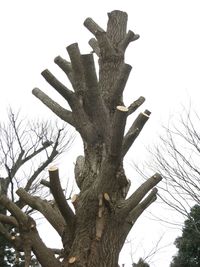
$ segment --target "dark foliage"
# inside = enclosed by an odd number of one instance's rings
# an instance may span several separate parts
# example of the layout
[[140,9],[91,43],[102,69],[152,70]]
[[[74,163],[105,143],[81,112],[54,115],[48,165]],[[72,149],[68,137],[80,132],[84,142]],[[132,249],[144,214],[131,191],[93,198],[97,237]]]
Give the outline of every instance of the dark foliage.
[[183,236],[179,237],[175,240],[175,244],[178,249],[178,253],[177,254],[173,259],[173,261],[170,266],[173,267],[196,267],[200,266],[200,207],[199,205],[195,205],[191,210],[190,215],[189,213],[189,217],[190,218],[185,221],[183,230],[182,235]]

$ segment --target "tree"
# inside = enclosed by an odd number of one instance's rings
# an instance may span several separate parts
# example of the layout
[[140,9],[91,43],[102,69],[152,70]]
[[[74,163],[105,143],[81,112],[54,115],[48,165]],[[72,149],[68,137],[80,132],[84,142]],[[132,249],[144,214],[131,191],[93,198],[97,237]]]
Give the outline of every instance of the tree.
[[160,198],[177,213],[182,215],[182,217],[176,216],[177,221],[172,223],[179,223],[178,218],[190,218],[189,214],[191,207],[195,205],[195,204],[200,205],[200,197],[199,193],[200,189],[200,180],[199,157],[200,149],[199,142],[200,144],[199,127],[199,118],[197,114],[190,109],[184,108],[179,117],[174,123],[172,122],[166,127],[164,127],[164,133],[160,138],[159,144],[150,151],[152,163],[146,165],[150,168],[158,170],[161,174],[163,178],[162,183],[160,183]]
[[[40,194],[44,197],[47,196],[47,191],[41,188],[41,186],[39,182],[43,176],[45,168],[63,152],[66,150],[73,138],[67,140],[64,136],[67,132],[66,129],[53,126],[49,122],[29,121],[26,119],[20,119],[19,113],[15,113],[10,109],[8,112],[8,121],[0,124],[0,164],[1,170],[0,177],[0,196],[4,195],[8,197],[21,209],[25,207],[25,203],[18,199],[15,194],[16,189],[23,186],[24,190],[32,194]],[[10,235],[18,233],[18,229],[13,226],[17,225],[10,225],[8,220],[6,221],[7,210],[4,206],[0,205],[0,266],[13,266],[14,262],[18,266],[24,266],[24,261],[23,256],[20,252],[17,254],[18,258],[18,262],[17,259],[16,254],[12,247],[10,240],[6,238],[7,234]],[[31,214],[32,210],[26,207],[25,214]],[[35,259],[30,260],[33,267],[34,265]],[[4,227],[2,223],[5,223]]]
[[[59,56],[54,61],[66,74],[73,87],[73,91],[69,89],[63,84],[48,70],[43,71],[42,75],[53,88],[68,102],[70,110],[62,107],[38,88],[33,89],[33,94],[38,98],[51,110],[63,120],[76,128],[82,138],[84,147],[84,156],[78,156],[75,165],[75,179],[80,191],[71,198],[74,208],[74,212],[63,194],[59,178],[59,171],[57,167],[49,168],[49,186],[55,201],[53,206],[40,198],[32,196],[23,189],[18,189],[16,193],[24,203],[41,212],[57,231],[62,240],[63,248],[56,259],[55,254],[60,251],[49,249],[42,241],[38,233],[36,224],[32,217],[28,216],[5,196],[0,197],[0,204],[10,211],[19,229],[20,236],[15,241],[20,243],[23,249],[26,242],[26,253],[27,263],[31,248],[43,267],[79,266],[96,267],[101,267],[105,266],[114,267],[118,266],[118,256],[128,234],[138,218],[149,205],[156,200],[157,189],[154,187],[161,181],[161,177],[157,172],[140,186],[130,197],[126,198],[130,183],[125,174],[123,160],[127,152],[137,137],[150,116],[150,112],[146,110],[139,114],[128,131],[124,134],[127,117],[133,113],[144,101],[144,97],[140,97],[127,108],[123,102],[123,93],[131,68],[124,60],[125,51],[130,42],[137,40],[139,36],[131,31],[126,32],[127,24],[127,13],[120,11],[114,11],[108,14],[107,30],[105,31],[89,17],[83,22],[86,27],[95,37],[88,41],[94,51],[92,53],[81,55],[77,42],[67,47],[71,63]],[[94,52],[98,56],[99,72],[98,78],[95,71]]]
[[195,267],[200,266],[200,207],[199,205],[195,205],[191,210],[189,214],[189,219],[185,220],[184,226],[181,237],[179,237],[175,240],[175,244],[178,249],[178,253],[177,254],[173,259],[173,261],[170,266],[173,267]]

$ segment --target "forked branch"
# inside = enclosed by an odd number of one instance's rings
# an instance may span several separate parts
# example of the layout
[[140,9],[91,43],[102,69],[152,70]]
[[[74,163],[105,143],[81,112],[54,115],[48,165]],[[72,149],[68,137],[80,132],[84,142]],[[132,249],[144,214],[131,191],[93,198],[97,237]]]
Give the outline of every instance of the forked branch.
[[[141,185],[128,199],[123,202],[122,208],[120,213],[124,216],[126,217],[133,209],[137,207],[137,206],[140,202],[151,189],[159,183],[162,179],[161,175],[157,173],[155,174]],[[144,203],[146,203],[149,198],[148,197]],[[153,192],[157,192],[156,188]],[[144,204],[143,205],[144,207]]]

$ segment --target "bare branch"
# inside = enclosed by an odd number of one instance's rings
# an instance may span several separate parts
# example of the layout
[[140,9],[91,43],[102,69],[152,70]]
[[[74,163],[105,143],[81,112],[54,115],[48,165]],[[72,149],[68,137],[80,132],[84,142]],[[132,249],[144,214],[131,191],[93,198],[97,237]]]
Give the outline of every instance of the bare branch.
[[127,24],[128,16],[126,12],[122,12],[118,10],[111,11],[113,12],[108,13],[108,15],[107,32],[108,38],[113,42],[111,43],[115,46],[118,46],[121,41],[125,38],[126,34]]
[[108,123],[108,116],[107,111],[99,90],[98,83],[93,56],[92,54],[81,55],[85,79],[85,82],[87,90],[86,89],[84,100],[84,108],[87,113],[92,121],[94,122],[95,126],[95,127],[100,134],[100,135],[104,137],[107,133]]
[[122,69],[121,67],[120,73],[116,80],[115,84],[112,89],[111,91],[110,100],[111,98],[112,107],[114,107],[120,104],[120,101],[122,101],[122,95],[131,70],[133,68],[128,64],[123,64]]
[[40,153],[44,150],[52,145],[52,142],[51,141],[47,141],[42,145],[43,146],[38,149],[34,151],[34,152],[27,156],[22,160],[23,164],[31,159]]
[[34,197],[27,193],[24,189],[20,188],[16,191],[16,192],[23,201],[27,204],[34,209],[35,209],[42,213],[45,217],[55,229],[61,237],[63,232],[65,225],[65,223],[63,219],[53,208],[48,202],[43,200],[38,197]]
[[99,47],[98,42],[95,38],[91,38],[89,41],[89,44],[93,50],[94,54],[95,52],[98,57],[100,56],[100,51]]
[[36,229],[36,228],[31,232],[33,232],[30,237],[31,239],[33,252],[36,256],[37,259],[43,267],[47,267],[52,266],[57,267],[61,267],[61,264],[58,259],[55,258],[54,252],[50,249],[46,247],[46,246],[40,237]]
[[50,167],[49,170],[50,185],[51,191],[53,195],[57,205],[59,209],[71,231],[73,233],[74,228],[75,216],[73,212],[69,206],[63,193],[60,182],[58,168],[56,167]]
[[0,204],[6,208],[17,220],[19,223],[26,224],[28,220],[27,216],[23,213],[19,207],[10,200],[4,195],[3,195],[1,196],[0,197]]
[[97,32],[104,32],[104,30],[95,22],[94,22],[92,18],[88,18],[84,21],[84,25],[92,34],[96,36]]
[[0,220],[0,232],[7,240],[11,240],[11,236],[9,232],[8,231],[1,222]]
[[74,81],[72,73],[72,68],[71,63],[64,59],[60,56],[57,56],[54,60],[54,61],[64,72],[67,76],[72,85],[73,85]]
[[122,153],[124,157],[125,156],[131,146],[141,131],[143,127],[149,118],[149,117],[151,113],[147,110],[146,109],[144,113],[140,113],[139,115],[134,122],[128,131],[124,138],[123,143],[123,149]]
[[18,223],[15,218],[16,217],[11,216],[7,216],[7,215],[0,214],[0,222],[2,222],[4,224],[8,224],[13,226],[18,227]]
[[40,181],[41,184],[49,188],[50,188],[50,182],[43,179]]
[[138,34],[136,34],[130,30],[129,30],[125,37],[121,42],[120,45],[120,47],[124,52],[130,43],[131,42],[138,40],[140,37]]
[[129,109],[128,114],[129,115],[133,113],[135,111],[144,103],[145,99],[142,95],[141,97],[140,97],[129,106],[128,109]]
[[71,91],[59,81],[57,79],[49,70],[44,70],[41,74],[50,85],[62,96],[63,96],[63,98],[67,100],[71,108],[72,104],[73,106],[72,102],[74,101],[74,93]]
[[128,109],[126,107],[122,106],[117,106],[116,108],[115,115],[113,121],[112,131],[111,138],[110,154],[113,159],[117,162],[121,159],[121,154],[122,144],[124,132],[126,121]]
[[[136,207],[149,191],[155,186],[162,180],[162,178],[160,174],[157,173],[155,174],[141,185],[128,199],[124,201],[120,212],[124,215],[122,216],[127,216],[128,213]],[[153,193],[154,191],[157,193],[154,189]],[[147,199],[146,202],[148,199],[147,197]]]
[[68,53],[71,60],[72,70],[73,78],[73,82],[72,84],[75,91],[77,93],[81,95],[82,95],[84,90],[85,90],[84,85],[84,76],[82,64],[80,51],[77,43],[76,43],[69,45],[67,48]]
[[157,192],[158,192],[157,188],[153,188],[153,189],[147,197],[140,203],[129,213],[128,220],[130,219],[132,222],[133,225],[139,217],[148,207],[149,206],[157,199]]
[[66,122],[67,122],[73,126],[75,127],[75,123],[72,114],[72,112],[67,110],[62,107],[57,103],[54,101],[47,95],[38,88],[34,88],[32,92],[37,98],[41,100],[41,102],[47,106],[47,107],[59,117]]
[[128,234],[137,220],[144,211],[157,199],[156,193],[157,195],[157,190],[155,187],[146,198],[142,201],[132,210],[130,212],[126,218],[125,219],[124,227],[123,232],[124,230],[123,236],[124,234],[124,240]]

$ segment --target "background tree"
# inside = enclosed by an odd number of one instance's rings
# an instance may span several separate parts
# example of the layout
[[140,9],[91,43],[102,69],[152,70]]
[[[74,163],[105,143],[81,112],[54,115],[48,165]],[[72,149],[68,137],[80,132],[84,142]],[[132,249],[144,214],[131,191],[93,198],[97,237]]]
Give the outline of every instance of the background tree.
[[170,266],[173,267],[196,267],[200,266],[200,207],[199,205],[195,205],[191,210],[189,214],[189,218],[185,221],[182,233],[182,236],[177,238],[175,242],[176,247],[178,248],[178,252],[176,256],[173,259],[173,261]]
[[[181,222],[183,218],[187,217],[190,218],[190,208],[196,204],[200,206],[200,197],[199,193],[200,189],[200,171],[199,167],[200,145],[200,121],[197,113],[193,112],[189,109],[184,108],[179,118],[173,118],[168,127],[164,127],[164,133],[160,138],[159,144],[153,149],[150,152],[152,159],[151,164],[146,165],[151,169],[158,170],[161,174],[163,178],[162,183],[160,183],[160,198],[177,213],[183,217],[175,215],[177,220],[172,223],[177,223]],[[166,221],[170,221],[168,217]]]
[[[91,39],[89,43],[93,49],[93,53],[88,54],[81,55],[77,42],[67,47],[71,63],[60,57],[56,57],[55,62],[66,74],[74,90],[69,89],[63,84],[48,70],[43,71],[42,75],[47,81],[69,104],[65,109],[38,88],[33,89],[33,94],[62,119],[76,128],[82,138],[84,147],[84,156],[78,156],[75,166],[75,179],[80,191],[77,195],[72,197],[72,202],[74,206],[73,212],[63,193],[60,183],[58,170],[55,166],[49,169],[49,187],[54,198],[55,204],[48,203],[38,197],[34,197],[21,188],[16,192],[22,202],[41,212],[56,230],[62,239],[63,248],[57,259],[55,255],[58,251],[47,248],[39,236],[35,222],[32,217],[27,215],[5,196],[0,197],[0,204],[10,211],[12,218],[18,227],[20,235],[13,240],[25,251],[26,261],[28,267],[31,249],[43,267],[55,266],[100,267],[107,266],[114,267],[118,266],[118,256],[129,232],[139,217],[148,206],[156,200],[157,189],[155,187],[161,180],[161,176],[156,173],[139,187],[130,197],[126,198],[130,183],[125,174],[123,163],[124,157],[149,118],[150,112],[146,110],[138,115],[128,131],[124,134],[127,117],[133,113],[144,101],[144,97],[141,97],[132,103],[128,108],[123,105],[123,92],[132,67],[124,62],[125,51],[130,42],[137,40],[139,36],[131,31],[127,31],[127,13],[120,11],[114,11],[108,14],[107,30],[105,31],[90,18],[84,20],[84,25],[96,37]],[[98,56],[99,76],[96,75],[94,59],[94,52]]]
[[[8,112],[8,120],[4,123],[0,123],[0,174],[0,196],[5,195],[11,199],[18,207],[23,208],[26,214],[30,214],[34,211],[28,208],[24,203],[17,198],[15,192],[19,187],[23,187],[26,192],[30,192],[32,194],[42,195],[44,198],[49,191],[42,189],[40,182],[44,174],[45,168],[59,156],[63,152],[67,149],[74,137],[69,135],[69,139],[66,138],[67,130],[63,128],[59,128],[55,125],[51,125],[51,122],[28,121],[27,119],[21,119],[19,113],[15,113],[10,109]],[[4,206],[0,205],[0,266],[24,266],[23,254],[18,253],[18,261],[15,253],[9,241],[4,234],[4,230],[17,234],[18,230],[13,226],[5,225],[4,227],[1,223],[5,222],[6,215],[8,214],[6,209]],[[35,266],[36,262],[33,258],[30,266]]]

